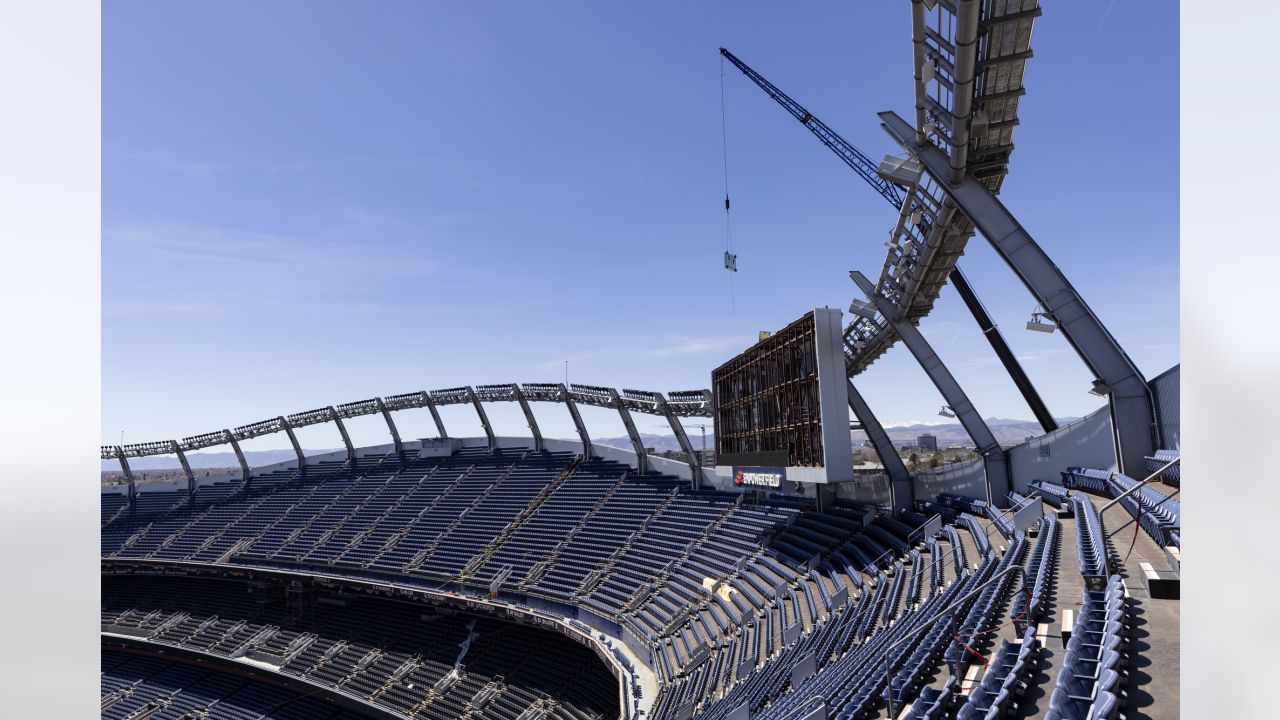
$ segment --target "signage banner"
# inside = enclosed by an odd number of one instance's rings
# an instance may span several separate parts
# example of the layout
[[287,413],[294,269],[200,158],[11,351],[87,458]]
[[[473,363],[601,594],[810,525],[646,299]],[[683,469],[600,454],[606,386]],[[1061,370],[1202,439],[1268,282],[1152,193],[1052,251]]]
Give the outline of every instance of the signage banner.
[[767,467],[733,466],[733,485],[745,488],[758,487],[773,489],[781,489],[786,479],[786,469],[782,467]]

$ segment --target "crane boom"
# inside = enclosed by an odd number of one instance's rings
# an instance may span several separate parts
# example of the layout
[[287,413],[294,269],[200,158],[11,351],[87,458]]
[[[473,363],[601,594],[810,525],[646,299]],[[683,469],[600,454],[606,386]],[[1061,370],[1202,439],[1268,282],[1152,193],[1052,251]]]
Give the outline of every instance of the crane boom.
[[901,207],[903,197],[897,185],[880,177],[876,171],[876,164],[864,154],[774,85],[726,49],[720,48],[721,54],[804,125],[825,145],[833,151],[881,195],[896,207]]
[[[860,151],[815,117],[811,113],[726,49],[721,47],[719,52],[811,131],[829,148],[897,209],[902,208],[903,198],[897,185],[879,176],[874,163]],[[1057,430],[1057,423],[994,323],[989,316],[959,268],[955,266],[948,276],[967,306],[981,330],[1045,432]]]

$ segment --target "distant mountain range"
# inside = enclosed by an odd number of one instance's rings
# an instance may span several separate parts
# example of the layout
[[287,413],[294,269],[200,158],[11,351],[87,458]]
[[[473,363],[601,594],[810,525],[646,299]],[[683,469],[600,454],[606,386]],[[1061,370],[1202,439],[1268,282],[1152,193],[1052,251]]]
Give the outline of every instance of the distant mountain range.
[[[886,431],[895,445],[916,444],[919,435],[928,434],[935,436],[940,447],[955,446],[973,446],[972,442],[959,422],[937,424],[921,423],[886,427]],[[1038,422],[1032,421],[992,417],[985,419],[997,441],[1006,446],[1019,444],[1031,437],[1044,434]],[[671,451],[680,449],[674,435],[639,433],[646,448]],[[631,449],[631,442],[627,436],[609,438],[595,438],[593,442],[613,447]],[[863,431],[851,431],[851,438],[856,448],[868,441]],[[700,432],[689,433],[690,442],[695,450],[702,449]],[[714,433],[707,432],[706,447],[714,450]],[[1060,425],[1079,419],[1074,417],[1057,418]]]
[[[188,453],[186,457],[192,469],[206,469],[238,467],[238,461],[234,452]],[[295,459],[295,452],[291,449],[243,451],[247,462],[252,468]],[[134,471],[173,469],[182,467],[175,456],[152,456],[129,459],[130,469]],[[105,471],[120,471],[120,463],[116,460],[103,460],[100,468]],[[331,452],[338,449],[304,449],[304,454],[313,455]]]
[[[935,436],[940,447],[955,446],[973,446],[959,422],[934,424],[924,423],[887,427],[886,431],[896,446],[916,443],[920,434],[931,434]],[[1043,434],[1038,422],[994,417],[985,419],[997,440],[1007,446],[1018,444],[1030,437]],[[233,452],[187,453],[188,463],[195,469],[226,468],[235,467],[239,464]],[[294,458],[293,450],[275,450],[245,451],[246,461],[253,467],[288,461]],[[136,471],[170,469],[181,467],[175,457],[154,456],[129,459],[130,468]],[[661,451],[675,451],[680,449],[674,435],[640,433],[645,447]],[[594,443],[630,450],[630,438],[623,436],[608,438],[593,438]],[[850,431],[855,449],[866,442],[866,435],[861,431]],[[702,448],[701,434],[697,431],[689,433],[690,442],[696,451]],[[117,460],[102,461],[101,468],[105,471],[116,471],[121,469]],[[305,454],[312,455],[332,452],[341,448],[324,449],[304,449]],[[706,447],[713,450],[715,441],[713,432],[707,432]],[[1065,424],[1079,418],[1058,418],[1059,424]]]

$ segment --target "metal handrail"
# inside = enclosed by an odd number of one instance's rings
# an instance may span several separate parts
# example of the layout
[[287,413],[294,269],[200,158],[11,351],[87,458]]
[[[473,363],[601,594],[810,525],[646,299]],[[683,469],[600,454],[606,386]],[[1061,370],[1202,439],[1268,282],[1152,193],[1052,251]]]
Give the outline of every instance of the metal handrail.
[[[1110,535],[1106,532],[1104,515],[1105,511],[1118,503],[1123,499],[1154,481],[1166,470],[1176,464],[1180,464],[1181,456],[1179,455],[1130,488],[1103,505],[1098,511],[1098,518],[1104,544],[1103,553],[1104,571],[1109,578],[1112,573],[1111,553],[1106,550],[1105,545]],[[1128,526],[1128,523],[1117,529],[1116,532]]]
[[795,709],[778,719],[779,720],[798,720],[807,716],[820,705],[824,708],[828,708],[826,698],[820,695],[813,695],[806,704]]
[[1142,487],[1152,482],[1168,468],[1180,462],[1180,456],[1170,461],[1143,480],[1139,482],[1104,505],[1098,511],[1100,515],[1108,509],[1116,504],[1121,500]]
[[[1157,508],[1163,505],[1167,502],[1176,499],[1174,498],[1180,494],[1180,488],[1171,493],[1158,502],[1154,503],[1151,507],[1151,509]],[[1133,523],[1137,521],[1137,517],[1132,517],[1114,531],[1112,534],[1117,533],[1123,530]]]

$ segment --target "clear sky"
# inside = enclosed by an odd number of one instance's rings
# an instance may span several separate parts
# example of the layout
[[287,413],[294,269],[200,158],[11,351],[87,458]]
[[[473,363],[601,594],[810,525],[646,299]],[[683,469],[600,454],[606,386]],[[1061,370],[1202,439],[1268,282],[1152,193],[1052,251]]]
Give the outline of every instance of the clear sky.
[[[897,149],[876,123],[875,111],[911,111],[910,2],[740,3],[119,2],[103,5],[103,443],[169,439],[373,396],[470,384],[562,381],[566,359],[572,382],[667,391],[708,387],[710,369],[752,342],[758,330],[779,328],[814,306],[847,307],[854,294],[849,269],[877,277],[894,211],[809,133],[731,66],[724,67],[729,175],[738,269],[732,289],[725,269],[719,45],[725,45],[873,158]],[[1036,26],[1010,172],[1001,195],[1150,378],[1178,362],[1178,19],[1141,2],[1050,2]],[[981,236],[971,241],[961,265],[1055,415],[1081,415],[1099,407],[1086,370],[1062,337],[1024,331],[1035,302]],[[985,416],[1033,417],[950,287],[920,327]],[[859,386],[882,422],[936,421],[941,398],[901,344],[860,377]],[[534,406],[545,435],[570,438],[573,431],[563,407]],[[588,408],[586,419],[597,438],[624,434],[611,412]],[[488,408],[500,435],[525,432],[515,406]],[[479,423],[460,407],[444,413],[452,435],[479,434]],[[396,417],[408,438],[434,434],[425,410]],[[349,424],[358,444],[386,442],[380,420]],[[336,447],[337,433],[325,426],[301,434],[307,447]],[[661,432],[657,418],[637,417],[641,432]],[[284,439],[263,438],[252,449],[280,447]]]

